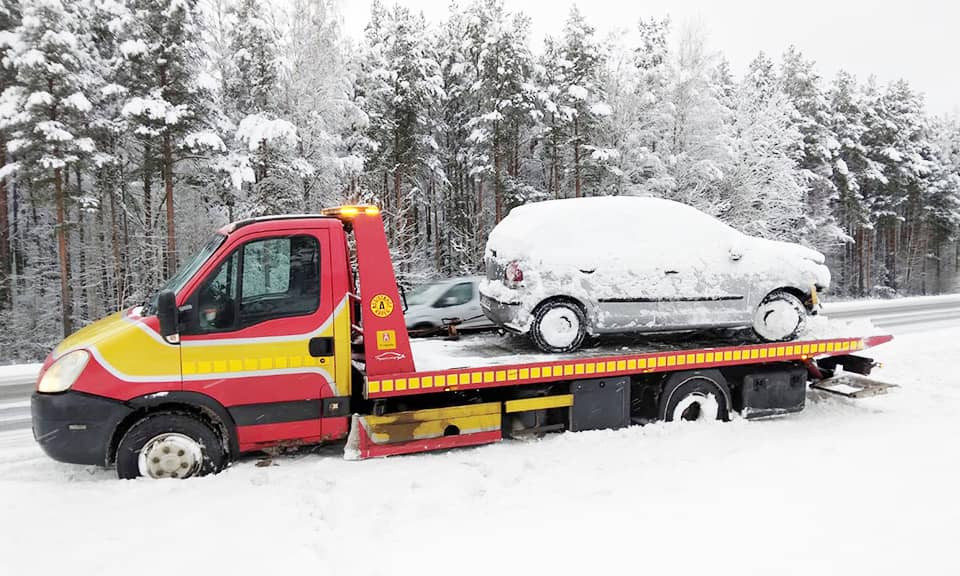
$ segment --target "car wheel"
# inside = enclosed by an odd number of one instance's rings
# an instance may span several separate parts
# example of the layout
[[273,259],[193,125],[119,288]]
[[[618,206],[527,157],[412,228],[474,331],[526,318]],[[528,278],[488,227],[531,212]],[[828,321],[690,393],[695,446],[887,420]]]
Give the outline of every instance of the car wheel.
[[766,296],[755,311],[753,323],[753,329],[760,338],[767,341],[783,341],[795,338],[805,323],[807,315],[807,311],[800,299],[790,293],[783,290],[777,290]]
[[208,425],[192,415],[180,412],[159,412],[147,416],[135,424],[124,434],[117,447],[116,456],[117,475],[122,479],[136,478],[141,476],[158,479],[163,478],[181,479],[215,473],[221,470],[225,463],[225,454],[219,435]]
[[668,422],[677,421],[690,421],[727,420],[729,408],[727,404],[729,394],[721,378],[714,379],[706,375],[695,375],[685,378],[679,378],[675,377],[668,380],[661,395],[658,408],[658,419]]
[[540,305],[535,311],[530,331],[533,342],[543,351],[553,353],[561,353],[576,350],[582,344],[586,331],[586,319],[582,308],[576,303],[564,300],[552,300]]

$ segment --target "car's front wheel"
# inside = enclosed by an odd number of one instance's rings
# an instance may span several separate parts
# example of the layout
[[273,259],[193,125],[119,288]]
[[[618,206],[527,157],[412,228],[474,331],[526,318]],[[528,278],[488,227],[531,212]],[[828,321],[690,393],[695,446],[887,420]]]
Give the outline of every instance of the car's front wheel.
[[532,341],[543,351],[553,353],[569,352],[577,349],[582,343],[586,333],[586,319],[582,308],[576,303],[565,300],[551,300],[542,304],[536,309],[530,330]]
[[753,327],[757,335],[762,339],[768,341],[783,341],[795,338],[802,328],[807,318],[807,311],[802,301],[794,295],[784,290],[777,290],[767,295],[761,302],[754,314]]

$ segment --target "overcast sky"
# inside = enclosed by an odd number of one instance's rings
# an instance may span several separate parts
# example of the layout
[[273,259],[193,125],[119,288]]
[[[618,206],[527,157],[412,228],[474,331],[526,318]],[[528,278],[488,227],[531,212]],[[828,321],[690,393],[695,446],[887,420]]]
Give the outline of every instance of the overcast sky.
[[[875,0],[808,0],[788,3],[781,0],[649,0],[642,1],[582,0],[577,3],[581,11],[602,34],[618,27],[631,26],[641,17],[669,15],[676,29],[685,22],[695,21],[708,32],[710,47],[725,53],[738,75],[761,49],[778,57],[789,44],[796,44],[807,57],[815,60],[821,75],[829,79],[842,67],[863,79],[873,73],[883,82],[904,78],[925,95],[929,110],[935,114],[960,113],[960,31],[960,3],[955,0]],[[521,10],[531,16],[534,46],[539,46],[544,34],[560,32],[573,0],[535,1],[507,1],[510,10]],[[342,0],[344,26],[349,34],[359,38],[368,18],[370,0]],[[449,0],[400,0],[402,4],[423,12],[430,21],[436,23],[446,18]]]

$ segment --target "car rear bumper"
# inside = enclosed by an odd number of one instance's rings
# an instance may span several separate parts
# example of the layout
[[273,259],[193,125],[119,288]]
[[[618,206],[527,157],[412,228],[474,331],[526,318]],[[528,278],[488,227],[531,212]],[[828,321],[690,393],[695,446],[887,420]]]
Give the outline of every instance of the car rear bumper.
[[514,333],[521,333],[524,331],[521,327],[521,307],[519,303],[510,303],[502,302],[484,294],[480,294],[480,300],[481,308],[486,316],[496,324]]
[[46,454],[55,460],[67,463],[104,466],[109,462],[108,454],[113,433],[116,426],[133,411],[127,404],[113,399],[72,391],[53,394],[34,393],[31,398],[33,436]]

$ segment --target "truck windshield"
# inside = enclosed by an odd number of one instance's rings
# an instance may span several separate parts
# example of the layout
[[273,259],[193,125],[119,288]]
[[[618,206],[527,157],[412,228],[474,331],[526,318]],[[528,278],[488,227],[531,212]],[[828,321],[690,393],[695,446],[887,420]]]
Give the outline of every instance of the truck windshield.
[[196,254],[170,278],[144,303],[144,308],[141,314],[145,316],[153,314],[156,309],[156,305],[159,292],[169,289],[178,294],[188,281],[221,245],[227,236],[217,233],[201,247]]

